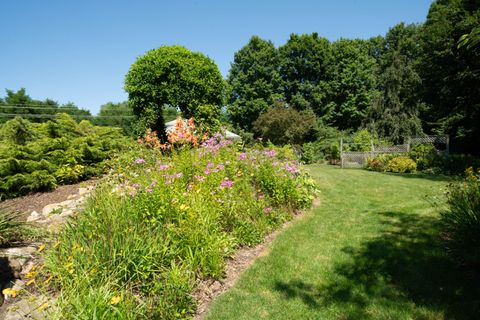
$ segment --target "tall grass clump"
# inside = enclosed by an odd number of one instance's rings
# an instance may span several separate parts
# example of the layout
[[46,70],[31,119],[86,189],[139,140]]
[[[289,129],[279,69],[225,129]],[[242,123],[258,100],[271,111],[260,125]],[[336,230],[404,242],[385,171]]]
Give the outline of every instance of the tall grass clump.
[[472,168],[467,169],[465,179],[461,182],[452,183],[449,187],[447,198],[448,209],[442,213],[442,219],[445,224],[446,232],[446,236],[450,248],[455,255],[459,257],[470,266],[474,267],[480,271],[480,170],[475,172]]
[[191,294],[198,280],[205,278],[222,278],[226,260],[240,246],[257,244],[269,232],[291,218],[294,212],[311,204],[315,187],[311,179],[301,172],[290,148],[241,150],[219,135],[204,142],[197,148],[182,146],[165,151],[157,148],[136,147],[110,162],[110,174],[105,177],[89,200],[83,213],[66,227],[56,243],[46,252],[44,277],[52,277],[51,285],[59,291],[58,306],[58,317],[64,319],[90,319],[92,314],[101,319],[136,319],[140,318],[163,319],[186,318],[196,309]]
[[18,214],[14,213],[8,213],[4,211],[0,210],[0,247],[4,246],[10,243],[23,239],[24,225],[20,222]]

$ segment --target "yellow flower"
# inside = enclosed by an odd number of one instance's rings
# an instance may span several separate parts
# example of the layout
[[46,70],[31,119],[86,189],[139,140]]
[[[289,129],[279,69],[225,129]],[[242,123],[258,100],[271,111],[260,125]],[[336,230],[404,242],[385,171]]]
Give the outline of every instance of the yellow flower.
[[7,289],[3,289],[2,292],[5,295],[11,295],[14,299],[18,294],[18,290],[17,290],[10,288],[5,288]]
[[38,250],[36,251],[41,252],[45,249],[45,244],[42,244],[38,249]]
[[92,275],[96,273],[97,273],[98,270],[96,268],[92,268],[92,271],[91,269],[90,274],[92,274]]
[[180,207],[180,210],[185,211],[189,209],[189,206],[184,205],[183,203]]
[[121,300],[121,296],[113,296],[111,299],[110,303],[111,305],[115,305],[119,303]]
[[26,278],[32,278],[36,276],[37,272],[32,268],[32,270],[26,274]]
[[29,285],[30,285],[35,282],[35,279],[32,279],[26,282],[27,287]]
[[42,304],[38,309],[39,311],[43,311],[47,309],[49,306],[48,302],[46,302]]
[[56,248],[60,245],[61,241],[57,241],[54,245],[53,248]]
[[49,276],[44,282],[44,284],[48,284],[51,280],[53,277],[54,276]]

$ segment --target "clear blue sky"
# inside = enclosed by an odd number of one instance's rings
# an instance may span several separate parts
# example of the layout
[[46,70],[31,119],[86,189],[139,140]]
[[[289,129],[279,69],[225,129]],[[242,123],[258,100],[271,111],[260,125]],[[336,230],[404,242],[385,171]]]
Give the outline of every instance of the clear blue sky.
[[81,0],[76,1],[56,0],[0,0],[0,96],[3,97],[5,88],[16,90],[24,86],[31,97],[37,99],[51,98],[61,103],[72,102],[97,114],[100,105],[109,101],[118,102],[126,100],[127,96],[123,89],[124,76],[136,58],[151,49],[164,45],[181,44],[193,51],[203,52],[216,62],[223,75],[227,75],[234,53],[247,43],[252,34],[273,41],[276,46],[284,44],[291,33],[308,33],[315,32],[331,40],[341,38],[366,38],[385,34],[389,28],[400,22],[415,23],[424,22],[432,0],[240,0],[236,1],[218,0],[123,1]]

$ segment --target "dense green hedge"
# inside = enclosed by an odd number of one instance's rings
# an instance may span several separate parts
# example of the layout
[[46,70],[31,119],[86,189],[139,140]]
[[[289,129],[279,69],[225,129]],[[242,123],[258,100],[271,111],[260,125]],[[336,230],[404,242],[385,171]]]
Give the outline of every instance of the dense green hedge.
[[131,143],[128,138],[122,135],[120,129],[95,126],[85,120],[78,123],[66,114],[59,114],[54,120],[39,124],[30,122],[21,118],[16,118],[3,124],[0,129],[0,199],[18,196],[37,191],[51,190],[59,184],[73,183],[102,173],[104,160],[109,158],[116,152]]

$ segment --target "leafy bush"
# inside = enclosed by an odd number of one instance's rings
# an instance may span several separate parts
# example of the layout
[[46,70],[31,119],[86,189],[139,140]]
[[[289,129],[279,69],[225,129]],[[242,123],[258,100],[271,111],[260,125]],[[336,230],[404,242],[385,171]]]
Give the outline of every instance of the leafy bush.
[[367,161],[366,169],[372,171],[376,171],[381,172],[385,171],[385,162],[378,158],[368,158]]
[[447,197],[448,210],[442,213],[442,219],[445,225],[447,238],[450,248],[454,254],[462,258],[464,261],[480,270],[480,169],[476,172],[470,167],[466,173],[466,177],[463,182],[452,183],[449,187],[449,191]]
[[35,124],[20,118],[16,118],[5,123],[0,130],[0,199],[22,195],[32,192],[50,190],[62,183],[73,183],[103,173],[103,160],[109,158],[120,150],[131,144],[121,133],[119,129],[93,126],[85,120],[78,124],[69,116],[65,114],[59,114],[55,120],[39,124]]
[[198,279],[209,277],[220,278],[224,274],[225,260],[239,246],[256,244],[273,229],[292,217],[293,211],[310,206],[316,189],[312,180],[300,170],[289,147],[240,151],[229,141],[217,136],[202,143],[200,148],[192,149],[187,146],[162,154],[158,149],[139,146],[108,162],[112,172],[104,178],[87,204],[84,212],[62,233],[56,246],[47,252],[45,259],[45,273],[54,277],[52,283],[62,290],[58,300],[62,318],[73,318],[80,312],[102,318],[115,317],[124,319],[143,318],[163,319],[186,318],[196,308],[190,296]]
[[265,113],[261,114],[255,122],[253,129],[256,135],[277,145],[294,144],[301,144],[315,139],[316,119],[315,113],[306,111],[300,112],[290,107],[280,105],[269,109]]
[[390,160],[387,165],[385,169],[387,171],[397,173],[411,173],[416,171],[416,165],[415,161],[414,161],[408,157],[404,156],[399,156]]

